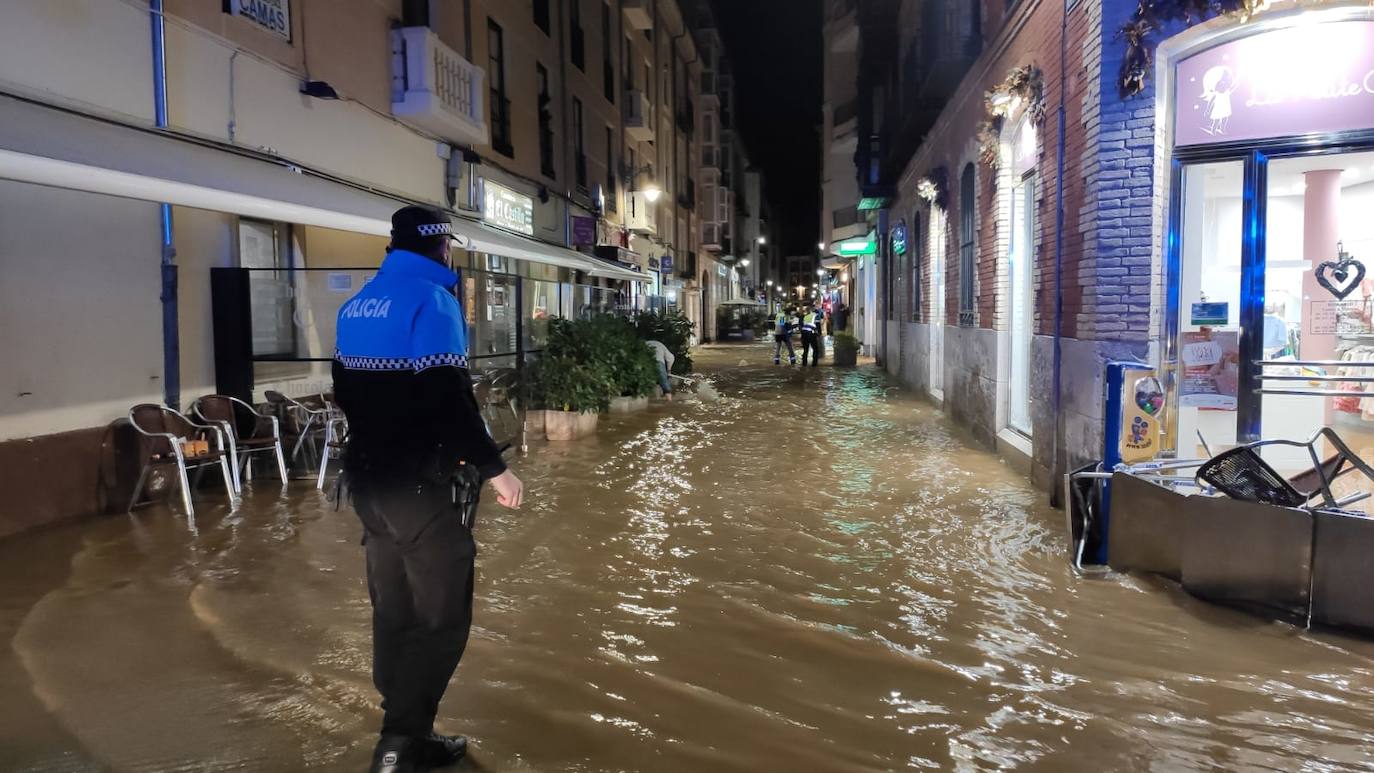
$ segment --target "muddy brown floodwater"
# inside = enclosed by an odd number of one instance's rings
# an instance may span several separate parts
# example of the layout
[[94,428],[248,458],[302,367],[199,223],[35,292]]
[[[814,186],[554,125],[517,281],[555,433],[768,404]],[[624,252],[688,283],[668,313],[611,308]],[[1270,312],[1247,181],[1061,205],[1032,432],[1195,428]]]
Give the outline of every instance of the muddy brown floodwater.
[[[1061,519],[1019,475],[969,441],[933,408],[900,392],[876,368],[800,370],[768,366],[762,348],[710,350],[701,359],[720,399],[659,405],[645,415],[608,421],[595,441],[536,446],[516,467],[529,486],[524,512],[483,511],[474,639],[441,711],[440,726],[474,737],[473,770],[732,770],[851,771],[900,769],[1102,771],[1241,769],[1316,770],[1374,769],[1374,647],[1363,641],[1307,632],[1194,601],[1166,584],[1130,577],[1076,579],[1065,566]],[[357,521],[301,482],[284,499],[271,483],[259,483],[238,512],[229,513],[204,496],[196,537],[165,508],[97,520],[0,543],[0,632],[10,644],[0,655],[0,768],[7,770],[237,771],[364,770],[378,717],[369,677],[368,610]]]

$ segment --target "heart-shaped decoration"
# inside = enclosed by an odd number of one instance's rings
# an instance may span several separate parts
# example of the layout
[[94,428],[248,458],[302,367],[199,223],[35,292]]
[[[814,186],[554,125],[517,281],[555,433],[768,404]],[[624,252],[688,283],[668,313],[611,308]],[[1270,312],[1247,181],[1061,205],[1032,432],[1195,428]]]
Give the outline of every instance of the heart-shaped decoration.
[[1344,253],[1339,261],[1326,261],[1318,265],[1315,276],[1318,283],[1339,300],[1343,300],[1350,295],[1365,277],[1366,270],[1363,264]]

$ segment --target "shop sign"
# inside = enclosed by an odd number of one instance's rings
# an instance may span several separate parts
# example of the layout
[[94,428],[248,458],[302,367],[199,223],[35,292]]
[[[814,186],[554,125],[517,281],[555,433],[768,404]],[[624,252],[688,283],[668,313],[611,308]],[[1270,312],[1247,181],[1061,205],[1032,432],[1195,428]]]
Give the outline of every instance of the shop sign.
[[725,278],[727,275],[727,267],[723,264],[717,264],[718,272],[718,277]]
[[672,274],[674,267],[674,260],[672,255],[663,255],[660,260],[660,269],[663,274]]
[[265,30],[274,34],[286,41],[291,42],[290,0],[224,0],[223,12],[249,19]]
[[1179,402],[1181,406],[1230,411],[1236,411],[1240,362],[1238,331],[1203,331],[1183,332],[1182,352],[1183,376],[1179,390]]
[[838,246],[838,253],[843,256],[876,255],[876,246],[873,242],[866,239],[861,240],[852,240],[841,242]]
[[1200,302],[1191,304],[1191,324],[1195,326],[1223,326],[1229,323],[1229,302]]
[[648,259],[648,266],[650,270],[655,271],[660,271],[660,262],[659,258],[650,256]]
[[572,224],[573,246],[596,246],[597,233],[595,217],[587,216],[572,216]]
[[534,235],[534,206],[533,199],[494,182],[484,179],[483,183],[484,195],[483,220],[492,225],[511,231],[529,236]]
[[1374,127],[1374,21],[1345,21],[1302,25],[1253,35],[1216,46],[1179,62],[1176,72],[1175,144],[1190,145],[1316,133],[1329,133]]
[[904,220],[897,223],[892,232],[891,237],[891,247],[894,254],[901,255],[905,254],[907,250],[907,240],[908,238],[907,227]]

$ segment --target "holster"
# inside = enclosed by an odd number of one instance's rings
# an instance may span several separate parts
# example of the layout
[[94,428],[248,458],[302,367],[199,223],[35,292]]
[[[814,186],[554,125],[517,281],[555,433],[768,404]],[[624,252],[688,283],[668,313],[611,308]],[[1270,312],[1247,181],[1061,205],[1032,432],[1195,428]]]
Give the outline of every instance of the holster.
[[459,514],[463,525],[470,531],[474,529],[476,516],[480,500],[482,477],[473,464],[460,464],[450,479],[452,502],[455,509]]

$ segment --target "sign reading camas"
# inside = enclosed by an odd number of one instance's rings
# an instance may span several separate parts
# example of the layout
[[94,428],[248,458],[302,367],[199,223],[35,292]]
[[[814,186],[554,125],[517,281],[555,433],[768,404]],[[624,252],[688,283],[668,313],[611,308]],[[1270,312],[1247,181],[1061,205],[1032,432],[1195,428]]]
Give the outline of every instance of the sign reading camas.
[[1181,146],[1374,128],[1374,21],[1345,21],[1309,24],[1271,31],[1227,42],[1181,60],[1176,71],[1175,143]]
[[259,26],[289,42],[291,41],[290,0],[225,0],[224,7],[225,12],[252,20]]

